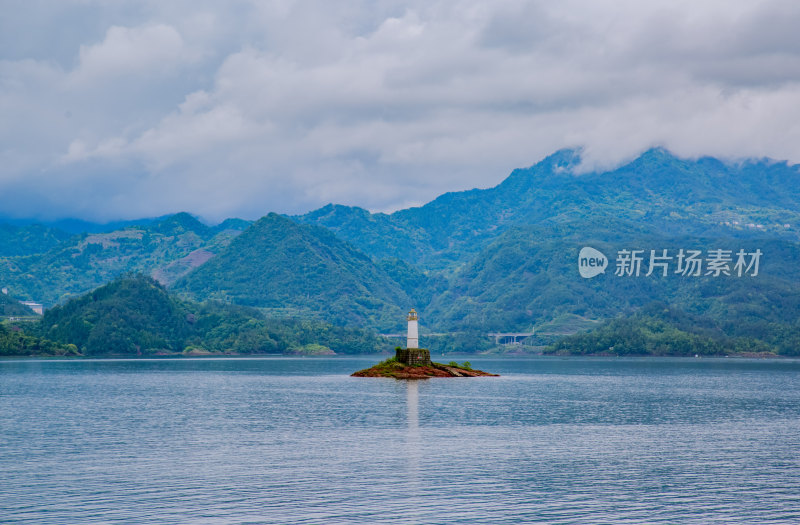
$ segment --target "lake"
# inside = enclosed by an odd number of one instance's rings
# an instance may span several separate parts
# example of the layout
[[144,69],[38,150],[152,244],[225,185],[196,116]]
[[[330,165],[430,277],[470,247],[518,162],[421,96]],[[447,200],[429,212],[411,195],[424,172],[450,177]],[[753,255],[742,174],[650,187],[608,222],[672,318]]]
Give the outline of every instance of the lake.
[[620,523],[800,523],[800,361],[724,359],[592,359],[568,358],[492,359],[470,358],[474,367],[498,373],[502,377],[434,379],[415,382],[351,377],[347,374],[380,360],[373,358],[291,358],[138,360],[0,360],[0,522],[42,524],[123,523],[281,524]]

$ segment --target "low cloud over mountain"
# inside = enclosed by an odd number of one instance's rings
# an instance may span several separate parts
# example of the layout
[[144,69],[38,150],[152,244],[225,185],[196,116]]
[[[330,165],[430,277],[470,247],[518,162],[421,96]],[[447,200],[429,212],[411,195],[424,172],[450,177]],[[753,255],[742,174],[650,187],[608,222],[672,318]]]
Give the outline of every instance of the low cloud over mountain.
[[790,2],[590,2],[579,0],[554,3],[512,1],[355,2],[345,7],[328,2],[98,2],[41,0],[3,9],[0,34],[0,205],[7,215],[52,218],[71,216],[95,220],[156,216],[182,208],[212,220],[230,216],[258,217],[269,211],[298,214],[331,201],[384,211],[424,202],[445,191],[494,186],[511,168],[528,165],[561,147],[583,146],[584,170],[613,167],[658,144],[686,157],[708,154],[727,159],[768,156],[800,163],[800,47],[796,36],[800,7]]

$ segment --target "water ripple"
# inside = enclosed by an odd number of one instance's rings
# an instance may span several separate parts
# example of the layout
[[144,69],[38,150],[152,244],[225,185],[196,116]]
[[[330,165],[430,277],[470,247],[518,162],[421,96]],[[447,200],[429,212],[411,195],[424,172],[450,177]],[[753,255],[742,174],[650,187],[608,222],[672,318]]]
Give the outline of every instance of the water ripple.
[[548,360],[472,362],[504,374],[501,378],[412,382],[355,379],[346,374],[368,363],[357,360],[266,359],[256,360],[0,362],[0,522],[5,523],[255,524],[662,523],[800,523],[800,364],[795,362],[656,360]]

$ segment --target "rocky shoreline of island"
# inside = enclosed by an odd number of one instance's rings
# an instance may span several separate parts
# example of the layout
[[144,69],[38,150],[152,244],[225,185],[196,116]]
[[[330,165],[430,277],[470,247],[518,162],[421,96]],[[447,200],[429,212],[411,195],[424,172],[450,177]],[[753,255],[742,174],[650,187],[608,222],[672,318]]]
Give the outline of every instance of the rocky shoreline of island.
[[499,375],[480,370],[472,369],[469,361],[461,365],[454,362],[446,364],[432,362],[422,365],[410,365],[403,363],[393,357],[368,368],[355,372],[350,376],[357,377],[387,377],[397,379],[425,379],[437,377],[466,377],[497,376]]

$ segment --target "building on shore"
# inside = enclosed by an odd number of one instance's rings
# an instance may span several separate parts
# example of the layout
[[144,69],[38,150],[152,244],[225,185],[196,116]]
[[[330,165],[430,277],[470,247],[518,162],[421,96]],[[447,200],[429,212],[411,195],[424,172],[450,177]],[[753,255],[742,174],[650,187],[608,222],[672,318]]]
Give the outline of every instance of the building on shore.
[[37,314],[39,315],[43,315],[43,305],[40,303],[35,302],[31,301],[20,301],[21,304],[26,306],[32,310]]

